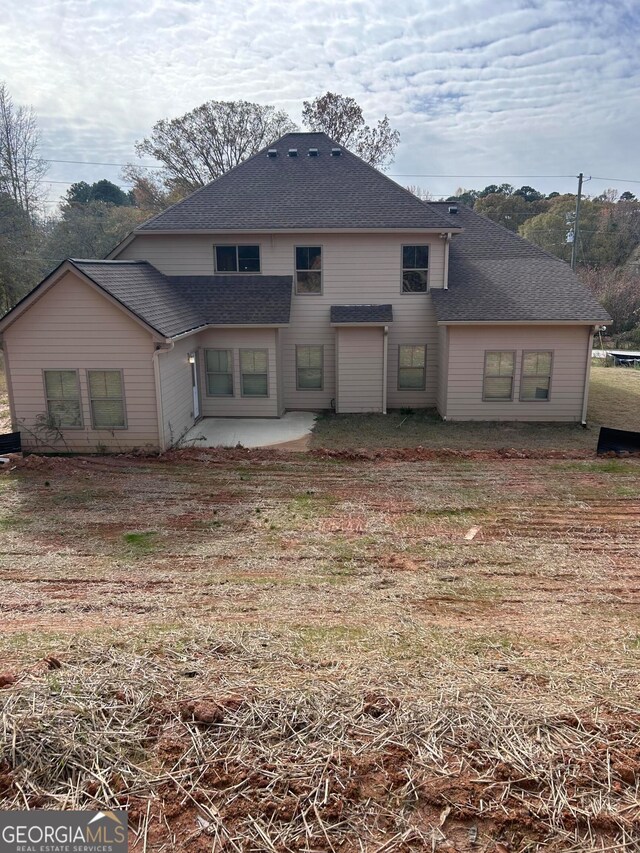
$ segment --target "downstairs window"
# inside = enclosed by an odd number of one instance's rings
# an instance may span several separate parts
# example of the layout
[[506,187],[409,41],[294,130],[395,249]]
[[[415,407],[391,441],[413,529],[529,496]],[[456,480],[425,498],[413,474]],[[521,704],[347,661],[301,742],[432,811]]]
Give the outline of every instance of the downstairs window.
[[513,382],[515,363],[515,351],[486,351],[485,356],[483,391],[483,401],[511,401],[513,396]]
[[43,370],[47,409],[47,414],[57,428],[81,428],[83,425],[78,370]]
[[92,422],[93,429],[126,429],[126,419],[122,370],[88,370],[87,374]]

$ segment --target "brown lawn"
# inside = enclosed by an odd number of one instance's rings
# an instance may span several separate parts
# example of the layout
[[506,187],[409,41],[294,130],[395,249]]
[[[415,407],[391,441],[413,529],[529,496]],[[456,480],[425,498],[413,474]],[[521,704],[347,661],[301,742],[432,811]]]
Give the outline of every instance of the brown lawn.
[[0,808],[125,806],[130,812],[132,849],[143,851],[277,850],[370,851],[422,850],[551,851],[637,850],[640,843],[640,685],[640,462],[633,460],[457,459],[361,462],[273,452],[215,454],[195,451],[161,459],[31,459],[0,478],[0,600],[3,720],[0,738]]

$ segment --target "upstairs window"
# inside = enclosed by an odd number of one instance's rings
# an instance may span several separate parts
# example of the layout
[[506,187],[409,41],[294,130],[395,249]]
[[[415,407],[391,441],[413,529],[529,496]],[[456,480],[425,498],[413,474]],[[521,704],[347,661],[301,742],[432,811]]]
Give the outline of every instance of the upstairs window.
[[426,346],[420,345],[399,345],[399,352],[398,385],[398,390],[425,390],[426,369]]
[[515,362],[515,353],[511,351],[486,351],[485,356],[483,391],[483,401],[511,401],[513,396],[513,382]]
[[552,367],[552,351],[524,351],[522,357],[522,365],[520,389],[520,401],[540,401],[549,399]]
[[59,428],[77,428],[82,427],[82,419],[78,370],[44,370],[44,380],[47,404],[47,412],[52,422]]
[[126,418],[124,398],[123,379],[121,370],[88,370],[87,374],[92,418],[92,425],[94,429],[126,429]]
[[260,245],[243,245],[221,245],[215,246],[214,252],[215,258],[215,273],[260,273]]
[[406,245],[402,247],[402,291],[405,293],[422,293],[427,292],[428,262],[429,249],[428,245]]
[[296,269],[296,293],[301,294],[318,294],[322,292],[322,251],[320,246],[313,247],[296,247],[295,251]]

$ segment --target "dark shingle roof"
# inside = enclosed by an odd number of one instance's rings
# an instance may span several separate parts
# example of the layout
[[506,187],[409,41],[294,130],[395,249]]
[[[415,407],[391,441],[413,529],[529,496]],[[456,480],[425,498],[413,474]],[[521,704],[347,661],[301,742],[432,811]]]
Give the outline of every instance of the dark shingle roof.
[[[430,206],[350,152],[336,144],[324,133],[290,133],[222,176],[138,227],[137,232],[219,230],[371,228],[433,228],[447,230],[458,226],[444,211]],[[297,157],[288,157],[289,148],[297,148]],[[340,147],[341,155],[334,158],[331,149]],[[307,156],[310,148],[317,148],[318,156]],[[272,158],[266,154],[269,149],[277,150],[277,156]]]
[[367,323],[387,323],[393,321],[393,312],[391,304],[375,305],[363,304],[361,305],[332,305],[330,311],[330,322],[336,324]]
[[[449,282],[448,290],[432,290],[431,294],[437,318],[439,322],[473,321],[584,321],[605,322],[610,319],[607,313],[566,264],[528,241],[466,207],[459,204],[457,217],[464,231],[453,237],[450,245]],[[433,206],[445,206],[444,202]]]
[[109,261],[71,260],[72,264],[127,308],[164,336],[171,337],[208,324],[231,325],[281,325],[289,323],[292,286],[292,276],[239,275],[227,276],[166,276],[146,261]]

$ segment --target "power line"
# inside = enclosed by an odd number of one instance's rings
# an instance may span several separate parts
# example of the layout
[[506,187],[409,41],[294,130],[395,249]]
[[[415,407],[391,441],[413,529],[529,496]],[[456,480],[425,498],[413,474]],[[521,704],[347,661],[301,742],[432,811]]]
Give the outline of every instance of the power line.
[[142,164],[120,163],[107,162],[87,161],[68,160],[47,158],[38,158],[45,162],[52,163],[74,164],[85,165],[103,166],[124,167],[132,165],[140,168],[151,169],[156,169],[160,167],[156,166]]
[[484,175],[452,174],[445,175],[414,173],[389,173],[389,177],[417,177],[440,178],[467,178],[488,179],[492,178],[545,179],[565,179],[569,178],[573,179],[577,176],[571,175],[498,175],[500,174]]

